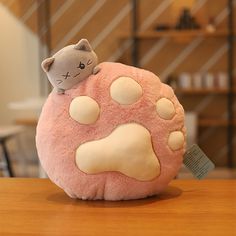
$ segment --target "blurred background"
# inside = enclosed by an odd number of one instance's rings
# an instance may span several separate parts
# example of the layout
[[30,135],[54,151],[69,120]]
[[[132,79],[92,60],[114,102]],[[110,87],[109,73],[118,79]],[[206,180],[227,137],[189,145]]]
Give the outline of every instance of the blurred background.
[[[35,144],[35,131],[39,115],[43,104],[51,89],[46,77],[40,67],[41,61],[66,45],[75,43],[82,38],[87,38],[98,56],[100,62],[105,61],[119,62],[140,67],[151,71],[158,75],[162,81],[171,85],[175,91],[186,112],[186,124],[188,132],[188,146],[197,143],[215,164],[217,169],[209,174],[208,178],[236,178],[236,140],[235,136],[236,116],[236,105],[234,101],[236,90],[236,68],[235,26],[236,0],[220,0],[216,1],[208,0],[121,0],[117,1],[113,0],[0,0],[0,27],[1,31],[0,42],[1,61],[0,66],[0,139],[1,143],[0,156],[0,176],[34,177],[45,176],[39,166]],[[192,178],[190,173],[183,167],[178,178]]]

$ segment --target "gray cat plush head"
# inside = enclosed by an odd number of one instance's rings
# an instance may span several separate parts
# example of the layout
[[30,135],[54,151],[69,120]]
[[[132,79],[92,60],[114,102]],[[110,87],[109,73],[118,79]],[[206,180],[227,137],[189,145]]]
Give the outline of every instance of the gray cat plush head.
[[44,71],[45,71],[50,82],[57,91],[59,93],[64,93],[64,91],[71,88],[76,84],[85,79],[90,75],[99,72],[99,68],[96,66],[98,62],[97,56],[86,39],[81,39],[77,44],[64,47],[51,57],[44,60],[41,65]]

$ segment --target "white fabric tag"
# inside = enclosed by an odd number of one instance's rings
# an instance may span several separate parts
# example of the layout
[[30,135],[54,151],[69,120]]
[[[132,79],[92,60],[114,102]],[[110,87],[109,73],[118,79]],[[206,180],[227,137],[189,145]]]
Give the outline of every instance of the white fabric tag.
[[184,164],[189,170],[193,175],[194,177],[198,179],[202,179],[206,177],[209,172],[215,168],[215,166],[214,164],[206,155],[200,148],[197,144],[195,144],[189,148],[184,155],[184,159],[183,162]]

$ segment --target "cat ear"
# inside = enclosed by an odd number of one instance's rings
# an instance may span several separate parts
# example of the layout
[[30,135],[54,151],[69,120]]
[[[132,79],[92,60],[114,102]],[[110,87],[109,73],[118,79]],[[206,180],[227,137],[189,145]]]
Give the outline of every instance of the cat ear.
[[48,72],[51,66],[55,59],[52,57],[45,59],[41,64],[42,70],[43,68],[44,72]]
[[87,39],[81,39],[74,47],[75,49],[85,51],[90,51],[88,52],[92,51],[92,48]]

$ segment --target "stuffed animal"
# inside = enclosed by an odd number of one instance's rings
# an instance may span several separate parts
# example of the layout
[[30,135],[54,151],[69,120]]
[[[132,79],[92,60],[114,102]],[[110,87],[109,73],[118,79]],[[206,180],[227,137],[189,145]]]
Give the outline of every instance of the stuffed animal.
[[[87,46],[78,47],[78,44],[65,47],[49,59],[45,60],[42,65],[55,89],[50,94],[43,108],[37,127],[36,142],[39,158],[44,169],[51,180],[73,198],[92,200],[102,199],[107,200],[122,200],[143,198],[161,193],[177,174],[182,162],[185,149],[185,142],[184,111],[170,87],[160,81],[158,77],[149,71],[118,63],[104,62],[97,65],[97,57],[86,40],[82,40]],[[58,94],[58,90],[64,92]]]
[[64,48],[59,51],[52,57],[45,59],[42,63],[42,67],[52,85],[56,88],[59,94],[63,94],[66,89],[69,89],[82,80],[88,77],[89,75],[98,73],[100,67],[96,67],[98,61],[97,57],[95,53],[92,49],[89,43],[86,39],[82,39],[75,45],[70,45]]

